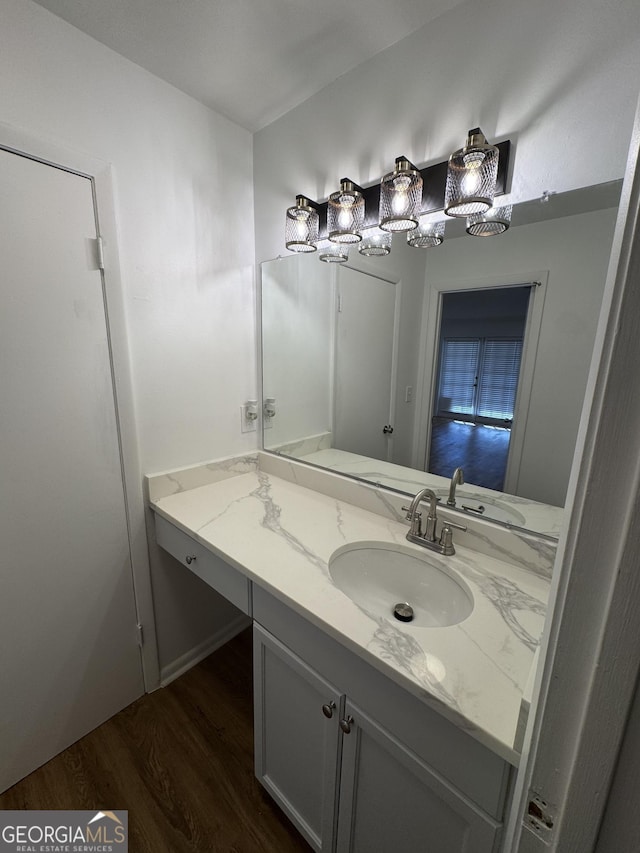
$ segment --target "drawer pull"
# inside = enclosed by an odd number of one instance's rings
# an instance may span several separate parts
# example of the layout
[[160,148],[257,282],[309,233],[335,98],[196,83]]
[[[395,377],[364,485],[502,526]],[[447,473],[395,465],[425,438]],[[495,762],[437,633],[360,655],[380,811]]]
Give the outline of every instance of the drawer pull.
[[332,700],[330,703],[322,705],[322,711],[325,716],[330,719],[333,715],[333,712],[336,707],[336,703]]
[[187,555],[185,558],[187,565],[190,565],[191,563],[196,561],[196,556],[194,555]]

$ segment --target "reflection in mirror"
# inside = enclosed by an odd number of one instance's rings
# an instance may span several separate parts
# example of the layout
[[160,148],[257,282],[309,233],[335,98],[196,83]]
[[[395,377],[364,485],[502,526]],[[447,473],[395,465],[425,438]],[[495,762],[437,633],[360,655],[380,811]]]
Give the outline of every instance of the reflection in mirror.
[[463,466],[467,482],[502,492],[504,488],[522,359],[522,353],[532,285],[443,292],[438,332],[434,398],[426,470],[447,477],[456,465]]
[[[621,184],[613,182],[514,206],[511,229],[498,237],[483,240],[465,235],[463,222],[447,221],[444,244],[424,251],[409,247],[402,235],[394,236],[391,254],[367,260],[352,249],[348,265],[327,265],[318,261],[317,254],[278,259],[262,264],[263,396],[275,399],[275,416],[264,419],[264,449],[411,495],[426,484],[458,511],[555,537],[559,531],[604,286]],[[454,492],[450,487],[455,469],[463,468]]]

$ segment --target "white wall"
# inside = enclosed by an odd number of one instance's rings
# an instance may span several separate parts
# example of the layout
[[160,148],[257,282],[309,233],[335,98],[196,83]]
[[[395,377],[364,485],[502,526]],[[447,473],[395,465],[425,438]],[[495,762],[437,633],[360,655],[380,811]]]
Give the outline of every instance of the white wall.
[[635,0],[499,0],[467,1],[347,74],[254,136],[257,260],[275,256],[282,251],[284,212],[298,192],[320,201],[337,188],[340,178],[347,176],[365,186],[376,181],[401,153],[419,164],[443,160],[464,142],[467,129],[479,124],[491,139],[512,138],[515,143],[513,195],[516,202],[538,197],[545,190],[561,191],[620,178],[623,173],[640,81],[640,4]]
[[[128,322],[142,470],[152,472],[253,449],[257,437],[240,433],[239,405],[256,392],[252,209],[252,142],[251,135],[27,0],[3,0],[0,15],[0,116],[3,123],[113,164],[120,261]],[[176,564],[153,563],[153,581],[162,665],[172,661],[212,633],[218,597]]]
[[548,271],[548,281],[518,485],[517,494],[557,506],[564,504],[604,286],[617,210],[609,209],[512,228],[499,238],[476,239],[466,236],[445,242],[430,253],[427,262],[427,288],[432,284],[444,285],[477,280],[484,285],[493,277],[523,284],[527,273]]
[[262,322],[263,384],[265,397],[275,397],[277,414],[272,420],[272,427],[265,431],[265,448],[276,448],[283,444],[331,431],[331,375],[333,334],[334,288],[332,266],[319,261],[315,252],[311,255],[294,255],[264,263],[261,268],[262,290]]

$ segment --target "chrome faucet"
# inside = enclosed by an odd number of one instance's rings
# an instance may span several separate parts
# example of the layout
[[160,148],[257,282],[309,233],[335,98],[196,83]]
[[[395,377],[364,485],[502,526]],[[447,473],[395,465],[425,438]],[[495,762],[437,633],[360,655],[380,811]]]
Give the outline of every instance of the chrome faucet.
[[464,484],[463,468],[457,467],[454,471],[451,479],[448,499],[447,500],[447,506],[454,507],[456,506],[455,494],[456,490],[456,486]]
[[423,488],[414,497],[409,507],[403,507],[402,509],[407,512],[406,518],[410,521],[411,525],[409,533],[411,535],[422,537],[422,529],[421,518],[422,514],[418,510],[418,506],[427,496],[429,500],[429,512],[426,521],[426,529],[423,537],[431,541],[435,541],[436,536],[435,534],[437,519],[437,497],[431,488]]
[[[455,553],[452,538],[452,528],[466,530],[467,528],[449,521],[443,521],[439,539],[437,535],[437,496],[431,488],[423,488],[414,497],[409,507],[401,508],[407,513],[406,517],[411,526],[406,538],[410,541],[448,556]],[[418,508],[421,502],[427,499],[429,500],[429,510],[426,520],[425,531],[422,533],[422,514]]]

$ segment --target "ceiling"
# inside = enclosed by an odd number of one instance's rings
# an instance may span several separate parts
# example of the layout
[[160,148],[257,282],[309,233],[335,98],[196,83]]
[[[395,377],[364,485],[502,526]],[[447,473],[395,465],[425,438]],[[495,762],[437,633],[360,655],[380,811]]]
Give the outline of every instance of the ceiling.
[[342,75],[463,1],[460,0],[285,0],[36,0],[40,5],[152,73],[251,131],[264,127]]

